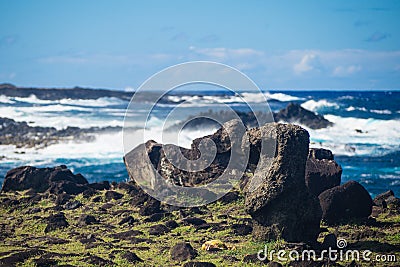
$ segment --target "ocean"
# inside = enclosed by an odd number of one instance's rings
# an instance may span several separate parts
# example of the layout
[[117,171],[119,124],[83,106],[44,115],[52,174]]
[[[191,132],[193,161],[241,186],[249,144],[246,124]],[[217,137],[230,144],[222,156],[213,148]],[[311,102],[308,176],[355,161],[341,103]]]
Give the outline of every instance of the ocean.
[[[336,160],[343,168],[342,182],[356,180],[366,187],[372,196],[390,189],[400,196],[400,91],[330,91],[289,90],[264,92],[272,111],[278,111],[291,102],[299,103],[302,107],[322,115],[335,124],[331,127],[315,130],[304,127],[309,131],[311,139],[310,147],[322,147],[332,150]],[[43,148],[20,148],[10,145],[0,145],[0,183],[2,182],[7,171],[17,166],[28,165],[39,167],[47,167],[65,164],[75,173],[81,173],[91,182],[106,180],[111,181],[122,181],[128,178],[122,158],[124,153],[122,131],[98,133],[93,141],[69,140]],[[27,97],[11,97],[0,95],[0,117],[12,118],[17,121],[26,121],[31,126],[45,126],[60,129],[70,126],[85,128],[96,126],[100,127],[124,125],[125,110],[130,102],[114,97],[104,97],[97,99],[69,99],[51,100],[39,99],[34,95]],[[168,113],[183,101],[182,110],[169,124],[176,123],[190,116],[209,110],[219,110],[226,104],[239,111],[246,111],[247,107],[246,103],[259,103],[264,100],[260,93],[242,92],[238,95],[224,89],[210,90],[178,90],[167,97],[168,101],[155,106],[147,124],[149,134],[147,138],[161,142],[163,133],[163,125]],[[212,133],[215,129],[206,129],[184,130],[179,135],[178,145],[189,147],[192,139]],[[130,112],[131,122],[146,115],[146,103],[137,103],[134,113]],[[142,143],[147,140],[136,139],[132,141],[132,146]]]

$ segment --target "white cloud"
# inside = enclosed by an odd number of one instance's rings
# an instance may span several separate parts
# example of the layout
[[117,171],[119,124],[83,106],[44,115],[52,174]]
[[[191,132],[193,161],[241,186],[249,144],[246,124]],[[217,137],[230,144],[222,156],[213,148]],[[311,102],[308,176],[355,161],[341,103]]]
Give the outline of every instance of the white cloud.
[[333,71],[333,76],[339,77],[343,77],[352,75],[362,70],[362,67],[358,65],[352,65],[348,66],[337,66]]
[[320,70],[322,65],[321,64],[319,58],[319,56],[313,53],[309,53],[311,54],[306,54],[302,57],[301,61],[293,66],[294,72],[299,75],[303,73],[312,71],[313,70]]

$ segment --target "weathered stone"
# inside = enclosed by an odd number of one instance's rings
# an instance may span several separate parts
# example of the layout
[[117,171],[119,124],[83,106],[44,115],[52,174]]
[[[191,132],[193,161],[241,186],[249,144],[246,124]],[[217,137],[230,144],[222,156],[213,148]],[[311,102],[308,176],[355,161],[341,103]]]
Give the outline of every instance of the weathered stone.
[[172,260],[178,261],[182,261],[189,260],[195,258],[198,254],[196,250],[188,243],[184,242],[180,242],[173,246],[171,250],[171,256]]
[[306,164],[306,168],[305,181],[306,185],[310,191],[313,195],[317,196],[324,191],[330,188],[340,185],[341,180],[342,168],[333,160],[333,156],[331,151],[323,149],[318,149],[310,148],[309,155]]
[[[77,186],[76,187],[82,186],[88,184],[87,180],[80,174],[75,175],[64,165],[53,168],[37,168],[28,166],[20,167],[11,170],[6,174],[4,182],[2,188],[2,192],[17,191],[21,191],[29,189],[33,190],[35,192],[44,192],[49,189],[57,183],[61,189],[65,188],[69,189],[67,185],[64,186],[62,183],[69,183]],[[71,194],[75,194],[75,191],[71,189],[67,191],[74,191],[72,192],[65,192]]]
[[[252,129],[248,131],[249,138],[251,145],[250,158],[258,161],[256,156],[251,155],[261,151],[261,142],[272,147],[276,145],[275,154],[262,153],[258,167],[255,171],[254,175],[249,181],[245,188],[245,209],[253,219],[253,237],[264,240],[282,238],[291,242],[316,242],[320,229],[321,209],[317,200],[307,189],[305,183],[305,168],[308,152],[309,137],[308,132],[299,126],[273,123],[257,128]],[[271,153],[270,148],[267,152]]]
[[342,185],[334,187],[325,191],[319,195],[320,204],[323,212],[322,220],[329,224],[335,224],[358,220],[365,220],[371,215],[373,202],[369,194],[364,187],[357,182],[353,181],[350,181]]

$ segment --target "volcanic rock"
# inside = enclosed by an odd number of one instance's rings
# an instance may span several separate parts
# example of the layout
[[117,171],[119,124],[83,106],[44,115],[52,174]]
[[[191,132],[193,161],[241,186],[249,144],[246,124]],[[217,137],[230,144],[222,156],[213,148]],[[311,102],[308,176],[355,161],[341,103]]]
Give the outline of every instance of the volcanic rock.
[[65,215],[62,213],[57,213],[59,214],[52,215],[47,218],[48,222],[48,224],[45,229],[45,233],[47,233],[54,230],[67,227],[69,226],[69,224],[66,220]]
[[309,137],[308,132],[299,126],[273,123],[257,128],[252,129],[248,131],[249,139],[251,144],[250,159],[252,154],[260,151],[261,140],[273,147],[276,143],[276,148],[272,152],[261,154],[259,166],[255,171],[254,175],[245,188],[245,209],[251,216],[253,220],[253,236],[257,239],[265,240],[281,238],[290,242],[306,242],[315,243],[320,229],[321,209],[317,200],[307,189],[305,183],[305,168],[308,152]]
[[182,261],[189,260],[195,258],[198,254],[196,250],[188,243],[184,242],[179,242],[181,243],[177,243],[171,250],[171,256],[172,260],[178,261]]
[[[28,166],[20,167],[11,170],[6,174],[2,188],[2,192],[17,191],[21,191],[31,189],[35,192],[44,192],[52,188],[55,189],[61,189],[68,194],[74,194],[83,192],[89,182],[80,174],[75,175],[64,165],[53,168],[37,168]],[[75,190],[80,187],[84,190]]]
[[279,111],[278,113],[274,114],[275,121],[283,121],[287,123],[298,123],[302,125],[306,126],[312,129],[318,129],[325,128],[334,124],[326,119],[321,115],[316,114],[309,110],[305,109],[300,105],[296,103],[289,103],[286,108]]
[[337,162],[333,160],[333,156],[332,152],[328,150],[322,149],[311,148],[309,152],[308,158],[306,164],[306,168],[305,181],[306,185],[310,191],[313,195],[317,196],[324,191],[330,188],[340,185],[341,180],[342,168]]
[[323,192],[319,196],[320,203],[323,213],[322,219],[327,223],[332,225],[340,223],[349,222],[356,220],[364,220],[371,215],[373,202],[370,195],[364,187],[357,182],[353,181],[350,181],[342,185],[334,187]]

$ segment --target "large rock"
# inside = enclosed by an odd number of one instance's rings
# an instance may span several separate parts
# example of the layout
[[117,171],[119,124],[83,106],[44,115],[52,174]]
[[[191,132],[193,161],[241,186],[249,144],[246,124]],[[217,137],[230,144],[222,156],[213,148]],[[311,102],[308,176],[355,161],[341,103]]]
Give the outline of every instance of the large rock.
[[[218,131],[213,134],[196,139],[193,142],[190,149],[168,144],[163,145],[151,140],[138,146],[125,155],[124,161],[131,179],[144,188],[146,192],[159,199],[167,196],[174,195],[173,190],[177,190],[176,187],[183,188],[191,188],[202,185],[208,184],[218,179],[218,187],[215,191],[221,195],[219,195],[205,188],[198,187],[192,191],[188,190],[185,194],[188,197],[217,200],[216,199],[223,196],[223,191],[231,189],[232,185],[225,182],[220,182],[222,174],[237,171],[236,173],[240,173],[240,169],[245,170],[246,166],[245,153],[241,148],[242,139],[245,134],[245,127],[237,120],[227,121]],[[232,151],[235,152],[235,157],[231,157]]]
[[299,126],[273,123],[259,128],[255,128],[248,131],[251,147],[250,158],[257,161],[257,156],[251,155],[261,151],[260,144],[262,140],[268,145],[276,144],[275,155],[270,155],[262,153],[258,160],[259,164],[253,176],[245,187],[245,209],[251,216],[253,220],[253,236],[257,239],[267,240],[281,238],[291,242],[316,242],[320,229],[321,209],[317,200],[307,189],[305,183],[305,166],[308,154],[309,136],[308,132]]
[[[17,191],[21,191],[31,189],[35,192],[44,192],[51,188],[55,191],[61,189],[69,194],[81,193],[88,188],[86,186],[89,182],[80,174],[75,175],[63,165],[53,168],[38,168],[27,166],[19,167],[11,170],[6,174],[2,188],[2,192]],[[61,193],[59,192],[53,192],[56,193]]]
[[306,164],[306,168],[305,181],[306,185],[312,194],[317,196],[324,191],[330,188],[340,185],[341,179],[342,169],[340,165],[333,159],[333,155],[331,151],[323,149],[311,148],[309,154]]
[[283,121],[289,123],[299,123],[312,129],[318,129],[325,128],[334,124],[326,119],[321,115],[316,114],[311,111],[305,109],[298,104],[294,103],[290,103],[286,108],[279,111],[278,113],[274,114],[275,121]]
[[373,202],[370,195],[364,187],[357,182],[353,181],[350,181],[342,185],[334,187],[323,192],[319,196],[320,203],[323,213],[323,220],[327,223],[331,225],[348,222],[364,220],[371,215]]
[[395,197],[394,192],[391,190],[390,190],[376,196],[373,201],[374,201],[374,204],[379,207],[385,209],[387,208],[391,210],[400,212],[400,198]]

